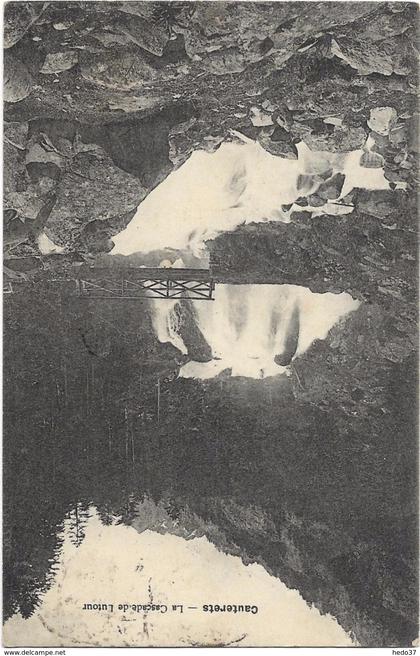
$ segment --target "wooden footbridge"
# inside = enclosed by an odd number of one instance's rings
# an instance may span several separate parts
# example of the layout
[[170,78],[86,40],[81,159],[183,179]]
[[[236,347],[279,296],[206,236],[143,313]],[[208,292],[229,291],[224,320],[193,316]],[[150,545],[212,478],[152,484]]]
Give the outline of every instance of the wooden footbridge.
[[209,270],[205,269],[140,268],[114,269],[98,269],[93,267],[89,270],[81,271],[76,281],[78,295],[82,298],[121,298],[134,300],[143,298],[166,299],[214,300],[213,294],[215,285]]
[[[208,269],[148,267],[123,263],[112,256],[107,256],[106,263],[94,263],[66,262],[63,255],[54,256],[50,255],[36,271],[25,268],[28,273],[26,285],[51,285],[56,289],[61,286],[63,295],[76,296],[85,299],[93,298],[114,299],[122,298],[134,300],[149,299],[184,299],[213,301],[217,284],[234,285],[265,284],[295,284],[295,276],[278,269],[258,273],[245,269],[231,271],[226,262],[211,261]],[[25,287],[25,282],[4,275],[3,294],[9,295]]]
[[[50,271],[48,275],[36,276],[35,280],[39,285],[44,281],[56,285],[64,285],[71,295],[86,299],[126,299],[130,300],[149,299],[184,299],[213,301],[214,297],[215,283],[210,270],[206,269],[123,267],[99,267],[82,265],[74,268],[71,273],[64,276],[58,271]],[[4,294],[15,293],[26,281],[12,281],[4,280],[3,289]]]

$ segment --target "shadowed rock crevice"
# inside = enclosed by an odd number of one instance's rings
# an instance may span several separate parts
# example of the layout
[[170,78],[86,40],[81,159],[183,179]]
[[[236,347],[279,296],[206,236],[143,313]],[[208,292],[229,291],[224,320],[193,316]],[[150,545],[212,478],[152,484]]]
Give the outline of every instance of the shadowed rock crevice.
[[[417,403],[417,213],[418,132],[417,7],[412,3],[301,3],[10,2],[5,6],[4,187],[6,264],[17,276],[24,271],[31,282],[20,295],[11,293],[5,301],[5,613],[29,617],[53,578],[63,517],[80,511],[73,533],[78,540],[89,504],[95,503],[105,524],[115,516],[135,525],[136,505],[145,495],[165,504],[189,527],[203,532],[221,549],[260,563],[322,612],[329,612],[363,645],[408,646],[417,636]],[[359,149],[361,171],[382,168],[390,189],[371,191],[355,188],[342,198],[343,175],[319,166],[302,177],[298,202],[278,208],[290,222],[249,223],[207,242],[214,276],[226,282],[293,284],[318,292],[348,293],[362,304],[301,355],[296,355],[301,318],[294,311],[283,353],[277,353],[278,364],[290,367],[290,376],[263,381],[233,380],[223,374],[211,382],[176,378],[187,357],[156,339],[145,303],[127,308],[118,300],[110,307],[91,299],[78,306],[45,282],[52,270],[64,272],[73,285],[74,264],[109,250],[109,238],[127,226],[142,200],[197,149],[214,152],[235,130],[257,141],[270,154],[296,160],[300,141],[313,151],[341,154]],[[179,331],[199,362],[208,362],[212,354],[188,307]],[[184,254],[164,248],[113,261],[152,266]],[[42,256],[37,240],[40,228],[65,253]],[[239,172],[233,186],[240,195],[243,181]],[[350,213],[334,214],[338,203]]]

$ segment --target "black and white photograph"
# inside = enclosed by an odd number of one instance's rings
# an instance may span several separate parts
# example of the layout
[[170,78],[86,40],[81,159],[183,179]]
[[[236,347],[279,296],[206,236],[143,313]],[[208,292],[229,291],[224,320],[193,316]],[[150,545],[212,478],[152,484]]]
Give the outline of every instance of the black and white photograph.
[[3,3],[3,648],[57,648],[47,654],[64,654],[66,648],[230,647],[383,648],[414,656],[418,645],[418,127],[418,4],[413,2],[280,1],[14,1]]

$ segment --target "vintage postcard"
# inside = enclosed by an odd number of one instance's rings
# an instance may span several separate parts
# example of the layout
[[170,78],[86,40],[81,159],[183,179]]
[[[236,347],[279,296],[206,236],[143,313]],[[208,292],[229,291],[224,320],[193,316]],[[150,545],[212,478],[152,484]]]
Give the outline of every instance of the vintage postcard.
[[4,358],[3,363],[3,646],[9,647],[392,647],[414,655],[418,637],[417,351],[418,17],[415,2],[259,2],[15,1],[4,4],[3,265]]

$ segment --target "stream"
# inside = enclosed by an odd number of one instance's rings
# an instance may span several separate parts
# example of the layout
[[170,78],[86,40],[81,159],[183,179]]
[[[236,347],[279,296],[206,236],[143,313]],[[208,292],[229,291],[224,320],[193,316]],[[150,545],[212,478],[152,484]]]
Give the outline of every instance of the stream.
[[[59,645],[144,646],[216,644],[346,646],[359,644],[353,625],[363,637],[368,603],[375,626],[386,626],[390,620],[380,603],[372,608],[372,590],[353,587],[353,579],[364,581],[375,539],[394,556],[391,537],[394,522],[403,531],[390,479],[400,446],[386,436],[373,450],[366,447],[364,434],[349,427],[349,418],[295,398],[290,380],[294,366],[335,328],[340,329],[361,305],[348,294],[316,293],[295,285],[217,284],[214,302],[149,301],[126,307],[122,299],[106,305],[99,299],[72,301],[39,289],[11,298],[6,309],[5,448],[6,475],[5,514],[5,644]],[[208,267],[207,241],[242,224],[293,220],[292,213],[303,209],[295,201],[317,191],[327,176],[344,175],[340,197],[329,200],[323,211],[335,215],[353,210],[345,200],[350,191],[361,184],[368,189],[389,188],[381,170],[360,167],[361,150],[345,154],[312,152],[301,142],[296,161],[273,156],[244,136],[235,134],[235,142],[224,143],[212,154],[198,151],[147,196],[129,225],[114,238],[113,256],[176,250],[177,255],[161,261],[161,266]],[[123,604],[185,605],[182,616],[176,609],[165,615],[117,609]],[[259,606],[249,617],[197,610],[210,604]],[[378,503],[384,499],[391,509],[390,529],[377,538]],[[108,606],[93,619],[85,603]],[[396,624],[401,636],[410,631],[404,618]],[[33,488],[44,501],[40,505],[30,493]],[[406,390],[403,374],[398,389]]]

